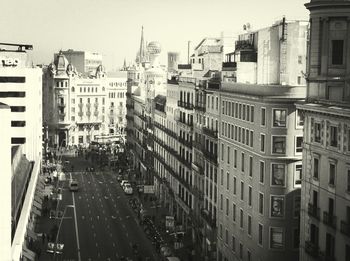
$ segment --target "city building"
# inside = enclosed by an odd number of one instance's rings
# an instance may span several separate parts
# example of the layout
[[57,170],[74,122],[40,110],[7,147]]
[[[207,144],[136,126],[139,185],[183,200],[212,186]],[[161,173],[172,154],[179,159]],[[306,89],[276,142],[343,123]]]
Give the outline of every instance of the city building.
[[[97,67],[102,64],[103,58],[101,54],[92,52],[82,51],[74,51],[73,49],[69,49],[65,51],[60,51],[61,55],[62,53],[66,58],[70,64],[76,68],[78,73],[90,75],[91,74],[95,74]],[[58,53],[59,54],[55,54],[55,59],[60,54]]]
[[168,72],[172,72],[176,73],[178,68],[178,66],[180,55],[178,52],[168,52],[168,64],[167,66]]
[[[0,49],[0,116],[1,120],[0,141],[0,150],[3,188],[0,193],[3,205],[0,217],[1,237],[0,251],[2,260],[35,260],[35,253],[30,242],[36,239],[33,226],[40,215],[42,196],[37,189],[40,183],[39,176],[41,166],[42,144],[42,106],[41,99],[42,77],[42,70],[33,66],[26,51],[32,49],[32,45],[1,44],[7,49]],[[17,46],[18,50],[11,50],[9,46]]]
[[126,103],[126,74],[122,72],[118,73],[111,73],[109,78],[104,67],[100,64],[95,71],[95,75],[85,76],[77,72],[76,68],[67,60],[64,54],[61,51],[55,58],[54,62],[44,69],[43,84],[43,103],[46,108],[43,115],[44,120],[44,124],[47,129],[48,142],[50,146],[63,147],[75,145],[87,146],[91,141],[106,142],[116,140],[118,135],[122,134],[125,127]]
[[308,23],[299,21],[288,21],[284,18],[270,27],[239,35],[234,53],[230,53],[223,64],[221,83],[209,80],[206,92],[206,111],[215,111],[219,115],[206,122],[207,128],[212,125],[214,130],[220,125],[218,136],[217,207],[217,248],[218,260],[298,260],[300,195],[302,162],[303,124],[302,116],[296,108],[295,103],[304,99],[306,94],[305,79],[299,79],[306,68],[306,47]]
[[306,101],[298,105],[298,109],[303,110],[305,121],[303,155],[303,172],[301,196],[300,247],[300,260],[350,260],[350,91],[348,75],[350,68],[350,56],[349,29],[350,1],[322,1],[312,0],[304,6],[310,11],[310,33],[308,50],[309,54],[306,77],[308,83]]

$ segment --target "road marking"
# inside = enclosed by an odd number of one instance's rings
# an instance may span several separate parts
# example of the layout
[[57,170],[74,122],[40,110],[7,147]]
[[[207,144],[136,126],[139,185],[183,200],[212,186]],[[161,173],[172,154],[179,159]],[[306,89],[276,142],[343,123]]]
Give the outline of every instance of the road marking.
[[82,216],[82,219],[85,219],[85,216]]
[[111,238],[113,236],[111,232],[110,234]]
[[94,230],[94,225],[92,223],[92,227]]
[[113,247],[116,247],[115,243],[113,241]]
[[98,251],[98,257],[100,257],[100,253]]
[[98,247],[98,243],[96,241],[96,247]]
[[94,237],[96,237],[96,233],[94,233]]
[[106,222],[107,220],[107,218],[105,217]]
[[92,196],[92,199],[94,199],[94,196]]
[[97,219],[99,219],[99,216],[97,216]]

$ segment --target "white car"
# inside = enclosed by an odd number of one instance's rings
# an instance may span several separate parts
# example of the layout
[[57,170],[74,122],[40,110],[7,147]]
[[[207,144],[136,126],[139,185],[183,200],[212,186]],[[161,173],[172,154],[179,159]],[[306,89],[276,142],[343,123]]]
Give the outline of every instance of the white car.
[[133,193],[133,187],[132,189],[131,184],[127,183],[125,184],[123,189],[124,189],[125,194],[130,195],[134,194]]
[[125,183],[129,183],[129,181],[127,180],[122,180],[121,183],[120,183],[122,188],[123,188]]

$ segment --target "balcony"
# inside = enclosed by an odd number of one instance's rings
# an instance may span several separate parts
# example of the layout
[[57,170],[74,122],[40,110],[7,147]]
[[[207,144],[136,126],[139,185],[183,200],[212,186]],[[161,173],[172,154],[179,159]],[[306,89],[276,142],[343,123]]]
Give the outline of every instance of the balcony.
[[58,103],[58,107],[61,108],[65,108],[66,106],[66,104],[64,103]]
[[345,221],[341,220],[340,225],[340,229],[341,233],[349,237],[350,239],[350,224]]
[[334,229],[336,229],[337,221],[337,217],[329,214],[327,211],[324,211],[323,214],[323,223]]
[[191,169],[192,167],[192,163],[187,160],[183,157],[178,154],[177,157],[178,161],[184,165],[188,168]]
[[319,207],[312,205],[314,204],[309,203],[308,206],[308,215],[313,217],[319,220],[320,218],[320,208],[317,208]]
[[206,135],[216,139],[217,137],[218,139],[218,132],[217,130],[213,130],[206,127],[201,128],[203,129],[203,133]]
[[187,126],[188,128],[189,126],[192,130],[193,126],[193,122],[192,121],[190,122],[185,122],[187,121],[183,119],[179,119],[178,122]]
[[254,50],[254,47],[251,40],[237,40],[235,43],[235,48],[237,51],[240,50]]
[[189,110],[193,110],[193,104],[182,101],[178,101],[178,106]]
[[193,147],[200,151],[203,151],[205,148],[202,142],[194,141],[193,142]]
[[205,150],[203,150],[203,153],[206,159],[207,159],[213,163],[217,165],[218,163],[217,154],[210,153],[209,151]]
[[314,243],[310,241],[306,241],[305,244],[305,252],[311,256],[314,257],[318,257],[319,253],[319,247]]
[[179,136],[178,137],[178,141],[187,147],[188,147],[192,149],[192,141],[189,141]]
[[237,67],[237,63],[235,62],[223,62],[222,65],[223,70],[225,68],[231,68],[236,69]]
[[191,70],[192,69],[192,65],[190,64],[178,64],[178,69],[181,70]]
[[86,106],[89,110],[91,107],[91,103],[87,103]]
[[200,111],[205,112],[206,111],[206,107],[204,103],[197,103],[194,105],[194,109]]
[[220,89],[221,83],[221,82],[220,78],[212,78],[214,79],[210,79],[208,82],[208,89]]
[[99,105],[99,103],[95,102],[94,105],[95,109],[97,109]]
[[165,133],[174,138],[177,139],[177,134],[171,130],[167,128],[164,129]]
[[201,211],[201,215],[202,217],[210,227],[215,229],[216,227],[216,219],[212,217],[211,213],[207,210],[206,209],[202,209]]

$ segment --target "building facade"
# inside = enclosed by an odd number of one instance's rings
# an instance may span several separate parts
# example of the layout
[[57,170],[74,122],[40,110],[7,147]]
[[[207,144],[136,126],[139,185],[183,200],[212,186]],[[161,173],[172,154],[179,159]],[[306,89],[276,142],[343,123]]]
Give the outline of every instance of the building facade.
[[63,53],[59,53],[54,62],[44,69],[43,84],[43,102],[46,109],[43,114],[44,120],[44,125],[47,126],[48,134],[48,142],[50,146],[63,147],[75,145],[87,146],[91,141],[106,142],[115,140],[117,135],[121,134],[125,127],[126,103],[126,75],[121,73],[118,77],[115,72],[110,78],[105,71],[105,68],[100,64],[97,68],[94,76],[85,77],[78,73],[74,66],[68,61]]
[[25,49],[32,49],[31,45],[18,45],[18,50],[0,49],[0,76],[1,128],[0,154],[1,158],[3,188],[0,192],[4,207],[0,216],[1,222],[1,260],[35,260],[35,254],[30,247],[29,241],[35,237],[33,230],[35,222],[40,214],[42,196],[36,190],[41,166],[42,144],[42,104],[41,100],[42,76],[42,70],[32,66]]
[[306,93],[305,80],[299,79],[306,68],[306,49],[307,23],[282,19],[270,27],[240,35],[235,44],[235,51],[227,55],[221,76],[222,82],[218,85],[209,80],[208,89],[213,89],[213,94],[207,94],[207,106],[213,109],[219,110],[219,123],[220,129],[218,155],[218,179],[217,238],[218,260],[298,260],[300,194],[302,163],[303,121],[294,103],[305,98]]
[[304,112],[305,118],[303,156],[303,168],[301,214],[301,241],[300,260],[350,260],[350,142],[350,90],[348,76],[350,68],[350,35],[349,31],[350,1],[333,1],[329,2],[312,0],[304,6],[310,11],[310,29],[308,69],[306,76],[308,81],[306,102],[297,106]]

